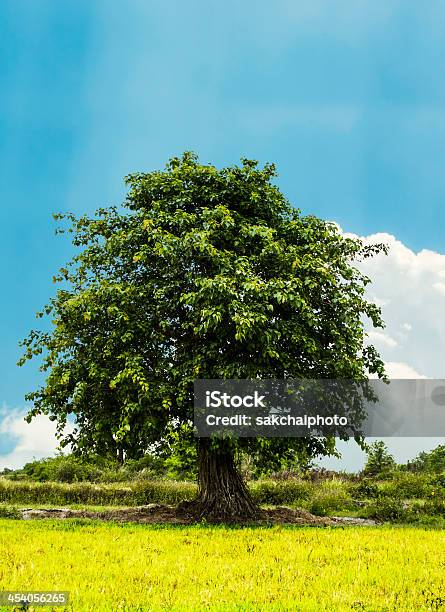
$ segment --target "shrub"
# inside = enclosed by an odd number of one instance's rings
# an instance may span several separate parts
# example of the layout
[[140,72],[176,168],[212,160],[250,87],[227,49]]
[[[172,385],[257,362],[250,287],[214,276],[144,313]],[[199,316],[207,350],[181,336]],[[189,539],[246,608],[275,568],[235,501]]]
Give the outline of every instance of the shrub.
[[311,487],[310,483],[299,480],[277,481],[265,480],[263,481],[252,482],[250,487],[253,498],[257,503],[275,505],[300,503],[311,498]]
[[424,513],[429,515],[438,516],[445,518],[445,500],[441,499],[433,499],[425,502],[423,507]]
[[196,493],[196,484],[171,481],[134,481],[123,484],[95,484],[83,482],[74,483],[36,482],[14,482],[0,478],[0,502],[11,503],[32,504],[36,503],[47,504],[124,505],[132,506],[153,503],[176,504],[182,501],[192,499]]
[[431,485],[440,489],[443,495],[445,492],[445,473],[441,473],[443,474],[438,474],[431,477],[430,481]]
[[379,498],[367,507],[367,511],[368,517],[383,521],[400,521],[408,518],[406,509],[401,503],[399,499],[387,498]]
[[319,485],[313,487],[313,498],[310,507],[310,511],[315,514],[322,516],[340,511],[348,510],[354,507],[354,504],[350,494],[350,486],[344,481],[337,479],[322,481]]
[[81,482],[85,481],[94,482],[100,481],[105,474],[108,479],[112,476],[112,465],[115,469],[117,467],[111,462],[99,457],[93,457],[89,459],[84,459],[71,455],[59,455],[59,456],[37,460],[27,463],[21,471],[21,473],[31,480],[41,482],[53,481],[64,482]]
[[399,472],[394,474],[393,479],[384,483],[380,489],[380,494],[383,496],[392,497],[402,499],[420,499],[426,497],[430,488],[430,481],[428,475],[404,472]]
[[23,518],[21,513],[20,510],[13,506],[5,505],[0,505],[0,518],[17,519],[21,519]]
[[363,498],[369,498],[374,499],[378,497],[380,493],[380,491],[377,483],[370,479],[364,479],[357,484],[350,487],[350,491],[352,496],[362,499]]
[[54,457],[37,460],[27,463],[22,470],[5,472],[4,475],[10,480],[29,480],[39,482],[60,482],[69,483],[82,482],[101,483],[124,482],[134,479],[143,479],[156,480],[167,477],[176,480],[186,480],[193,479],[196,475],[195,449],[191,449],[188,455],[184,452],[179,452],[175,447],[171,453],[163,456],[148,454],[139,459],[128,460],[122,466],[113,460],[97,456],[83,458],[72,455],[61,455]]

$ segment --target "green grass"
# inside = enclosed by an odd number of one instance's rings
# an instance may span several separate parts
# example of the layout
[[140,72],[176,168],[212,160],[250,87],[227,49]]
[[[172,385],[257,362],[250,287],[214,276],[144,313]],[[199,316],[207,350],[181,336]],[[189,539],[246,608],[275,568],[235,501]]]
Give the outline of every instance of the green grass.
[[12,504],[20,504],[24,505],[43,504],[59,505],[76,504],[115,506],[127,506],[144,505],[150,503],[161,503],[174,505],[184,500],[193,498],[196,493],[196,485],[188,482],[179,482],[166,480],[154,481],[131,481],[127,483],[95,484],[85,482],[73,483],[18,481],[12,481],[0,478],[0,502]]
[[445,604],[445,535],[442,531],[403,527],[353,528],[235,528],[200,526],[186,527],[103,524],[97,522],[44,520],[35,522],[0,520],[0,590],[69,590],[72,602],[65,610],[85,611],[138,610],[198,611],[271,610],[331,611],[358,610],[370,612],[397,610],[422,611],[442,609]]
[[[342,515],[374,518],[378,520],[405,523],[436,521],[437,526],[445,524],[445,490],[443,486],[428,483],[424,478],[403,476],[393,482],[372,482],[362,481],[358,484],[341,478],[335,478],[314,483],[301,479],[252,481],[248,484],[254,499],[259,505],[300,507],[322,516]],[[2,516],[2,505],[22,507],[46,507],[57,506],[83,508],[87,506],[104,507],[119,507],[143,505],[153,503],[176,505],[182,501],[193,499],[197,491],[195,483],[166,480],[134,480],[122,483],[97,484],[86,482],[65,483],[53,482],[15,481],[0,477],[0,516]]]
[[[166,480],[137,480],[120,483],[96,484],[85,482],[68,483],[54,482],[14,481],[0,477],[0,502],[13,504],[18,503],[114,505],[140,505],[150,503],[176,504],[182,501],[191,499],[196,495],[197,487],[195,483]],[[322,498],[329,506],[343,505],[350,497],[343,481],[330,481],[314,484],[301,480],[278,481],[274,480],[261,480],[248,483],[254,499],[259,503],[275,505],[288,504],[306,505],[312,500]]]

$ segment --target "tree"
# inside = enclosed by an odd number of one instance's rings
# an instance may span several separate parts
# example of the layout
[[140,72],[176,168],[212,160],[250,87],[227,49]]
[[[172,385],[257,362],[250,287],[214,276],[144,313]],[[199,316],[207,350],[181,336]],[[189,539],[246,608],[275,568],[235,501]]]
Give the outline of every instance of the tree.
[[[383,245],[364,246],[360,240],[344,237],[336,225],[294,210],[274,184],[275,166],[244,159],[241,165],[222,168],[199,164],[196,155],[187,152],[180,158],[172,158],[163,171],[130,174],[126,179],[129,190],[123,208],[99,209],[95,216],[56,215],[67,221],[78,253],[54,280],[64,283],[40,315],[51,315],[53,326],[50,332],[32,331],[24,342],[25,352],[21,363],[43,352],[42,369],[47,375],[44,385],[26,397],[34,403],[28,417],[43,413],[56,420],[62,445],[70,443],[76,452],[116,453],[120,458],[141,456],[175,421],[187,430],[193,413],[193,381],[198,378],[364,378],[371,372],[383,377],[385,368],[374,346],[367,346],[363,318],[368,316],[375,328],[383,326],[379,307],[365,300],[364,291],[368,280],[352,263],[386,249]],[[259,514],[237,470],[238,453],[264,454],[269,464],[292,451],[310,456],[334,453],[334,438],[264,439],[198,440],[199,496],[192,508],[196,515],[216,520],[254,517]],[[65,435],[61,431],[71,414],[77,422],[73,432]]]
[[407,468],[413,471],[439,473],[445,472],[445,445],[439,445],[438,447],[428,452],[423,451],[419,453],[415,459],[407,463]]
[[389,452],[387,447],[384,442],[381,440],[375,442],[370,445],[367,452],[368,457],[363,473],[368,476],[382,476],[388,473],[396,464],[394,458]]

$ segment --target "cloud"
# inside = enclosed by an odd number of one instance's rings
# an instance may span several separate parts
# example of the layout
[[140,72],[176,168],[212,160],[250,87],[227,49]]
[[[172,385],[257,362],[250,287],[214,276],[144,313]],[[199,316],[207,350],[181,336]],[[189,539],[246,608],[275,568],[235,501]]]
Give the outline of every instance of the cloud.
[[[372,281],[367,290],[368,298],[381,307],[386,326],[385,331],[369,329],[369,339],[379,350],[384,360],[388,376],[394,379],[445,378],[443,353],[445,348],[445,294],[442,290],[445,276],[445,255],[428,250],[413,251],[391,234],[379,233],[362,238],[366,244],[385,243],[390,247],[389,254],[365,260],[358,266]],[[385,443],[398,462],[404,462],[414,457],[422,450],[430,450],[445,442],[443,438],[420,438],[384,438]],[[342,454],[341,458],[324,458],[319,464],[329,469],[357,471],[364,466],[367,455],[352,441],[338,443],[337,448]]]
[[[4,406],[0,411],[0,439],[4,439],[8,440],[12,438],[15,442],[14,448],[7,453],[0,456],[0,470],[7,468],[14,469],[19,468],[34,458],[40,458],[50,456],[55,454],[57,449],[58,443],[56,436],[56,428],[55,423],[49,420],[49,418],[43,415],[35,418],[28,424],[24,419],[26,412],[20,409],[11,409]],[[70,430],[71,426],[67,425],[66,431]]]
[[395,339],[388,335],[380,331],[368,331],[368,337],[371,342],[375,344],[378,343],[381,345],[391,348],[397,347],[398,343]]
[[394,236],[386,233],[377,233],[362,238],[365,244],[386,243],[389,247],[389,255],[382,254],[362,261],[358,266],[372,281],[367,290],[368,298],[381,307],[383,318],[386,324],[385,330],[374,330],[369,327],[369,339],[380,352],[387,365],[388,372],[391,377],[405,378],[408,373],[413,377],[445,378],[444,356],[445,344],[445,254],[425,249],[415,253]]
[[390,379],[423,379],[427,377],[420,374],[413,368],[407,364],[402,362],[386,362],[385,364],[387,373]]

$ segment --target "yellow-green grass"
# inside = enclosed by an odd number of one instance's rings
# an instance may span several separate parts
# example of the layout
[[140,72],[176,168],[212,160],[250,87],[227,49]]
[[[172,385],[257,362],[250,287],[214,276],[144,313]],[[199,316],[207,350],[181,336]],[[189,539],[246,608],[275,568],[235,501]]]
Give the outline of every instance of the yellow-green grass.
[[278,610],[330,611],[343,610],[380,611],[399,610],[416,611],[441,609],[445,602],[445,531],[400,527],[300,528],[280,527],[236,528],[201,526],[187,527],[168,527],[65,520],[20,521],[0,520],[0,590],[66,590],[71,592],[71,605],[66,609],[78,611],[148,610]]

